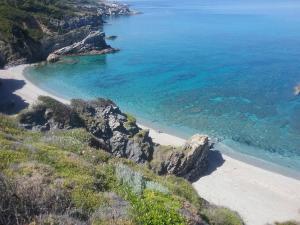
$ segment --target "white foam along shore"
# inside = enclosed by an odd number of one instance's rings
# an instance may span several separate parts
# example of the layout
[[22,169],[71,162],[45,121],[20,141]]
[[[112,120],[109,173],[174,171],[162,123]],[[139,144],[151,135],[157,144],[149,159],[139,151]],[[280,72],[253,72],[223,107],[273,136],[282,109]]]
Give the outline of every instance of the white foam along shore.
[[[223,154],[224,163],[210,174],[201,178],[192,184],[200,196],[215,204],[228,207],[238,212],[243,218],[248,225],[262,225],[268,223],[272,223],[275,221],[296,220],[300,220],[300,180],[284,176],[280,174],[263,169],[235,159]],[[58,97],[43,90],[33,84],[24,77],[23,72],[27,65],[21,65],[4,70],[0,70],[0,78],[4,80],[3,85],[9,85],[9,82],[5,82],[5,79],[11,79],[24,81],[25,83],[23,87],[15,91],[14,93],[30,104],[34,103],[39,95],[45,95],[50,96],[64,103],[69,103],[69,101]],[[167,145],[173,145],[180,146],[186,141],[181,138],[161,132],[139,124],[140,127],[150,130],[150,135],[156,143]]]

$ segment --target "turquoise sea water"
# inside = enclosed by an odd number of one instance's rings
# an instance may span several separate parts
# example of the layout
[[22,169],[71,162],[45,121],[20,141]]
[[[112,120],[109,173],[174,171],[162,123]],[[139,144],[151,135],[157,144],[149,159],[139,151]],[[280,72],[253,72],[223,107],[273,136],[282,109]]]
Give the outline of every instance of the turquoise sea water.
[[127,2],[144,14],[127,17],[109,18],[104,28],[107,35],[118,35],[117,40],[108,42],[113,46],[122,49],[119,53],[102,56],[70,57],[65,59],[65,63],[60,63],[37,67],[29,71],[28,78],[41,87],[67,98],[92,98],[100,96],[110,98],[120,105],[122,110],[132,113],[143,122],[154,127],[185,137],[189,136],[196,132],[206,133],[220,140],[237,151],[300,171],[300,97],[294,96],[293,89],[300,81],[300,1],[286,0],[187,0],[183,1],[167,0],[140,0]]

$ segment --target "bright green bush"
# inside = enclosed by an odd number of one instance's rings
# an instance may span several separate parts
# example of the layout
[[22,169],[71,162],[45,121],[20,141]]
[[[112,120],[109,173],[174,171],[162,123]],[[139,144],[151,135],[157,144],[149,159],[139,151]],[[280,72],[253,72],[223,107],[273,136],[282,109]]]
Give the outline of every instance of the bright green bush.
[[131,203],[132,209],[132,213],[133,219],[136,224],[145,225],[185,225],[186,223],[185,219],[179,214],[180,205],[180,201],[171,195],[157,192],[150,190],[145,189],[142,195],[137,195],[131,192],[130,188],[122,186],[119,190],[120,195],[125,199]]

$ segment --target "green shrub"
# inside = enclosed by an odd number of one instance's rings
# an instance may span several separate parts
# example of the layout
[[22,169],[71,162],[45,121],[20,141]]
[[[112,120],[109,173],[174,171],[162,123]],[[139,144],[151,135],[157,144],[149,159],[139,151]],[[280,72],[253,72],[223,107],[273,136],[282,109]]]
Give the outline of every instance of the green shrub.
[[136,121],[135,117],[130,114],[126,113],[127,121],[124,123],[124,127],[129,130],[131,129],[135,129],[136,125]]
[[[72,108],[50,97],[46,96],[39,96],[38,99],[41,103],[40,103],[34,107],[43,107],[51,109],[53,112],[53,119],[58,122],[65,126],[71,125],[73,127],[80,127],[84,126],[84,122],[83,121]],[[66,115],[64,116],[61,115]]]
[[284,222],[275,222],[275,225],[300,225],[300,222],[294,221],[288,221]]
[[212,225],[244,225],[244,223],[241,217],[235,212],[234,212],[227,208],[223,207],[210,207],[206,209],[205,208],[202,212],[202,215],[207,222]]
[[77,208],[82,209],[85,214],[89,215],[106,202],[101,192],[96,192],[92,190],[84,188],[78,187],[76,187],[72,192],[71,197],[72,201],[75,205]]
[[4,115],[0,113],[0,132],[13,135],[19,135],[24,133],[22,129],[19,128],[18,124],[15,119],[12,118]]
[[134,220],[137,224],[144,225],[182,225],[187,224],[183,217],[179,214],[180,204],[179,200],[175,199],[172,195],[164,194],[157,192],[149,190],[145,190],[141,196],[136,195],[129,190],[131,189],[123,189],[122,193],[125,199],[131,203],[132,209],[132,213]]

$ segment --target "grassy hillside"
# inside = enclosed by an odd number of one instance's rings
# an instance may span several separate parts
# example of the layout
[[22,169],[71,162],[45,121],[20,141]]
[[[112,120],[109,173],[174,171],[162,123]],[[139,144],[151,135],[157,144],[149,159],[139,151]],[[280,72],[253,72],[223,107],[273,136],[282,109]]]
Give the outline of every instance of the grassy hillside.
[[[242,224],[241,220],[235,213],[223,208],[207,207],[187,181],[174,176],[158,176],[144,166],[138,165],[128,160],[112,157],[106,152],[89,147],[90,135],[84,129],[76,129],[65,131],[59,131],[43,133],[24,130],[18,127],[14,119],[1,115],[0,120],[0,202],[0,224],[114,224],[151,224],[155,225],[172,224],[194,224],[189,222],[189,217],[195,217],[200,214],[209,224]],[[148,184],[145,186],[141,185],[140,191],[136,191],[139,182]]]

